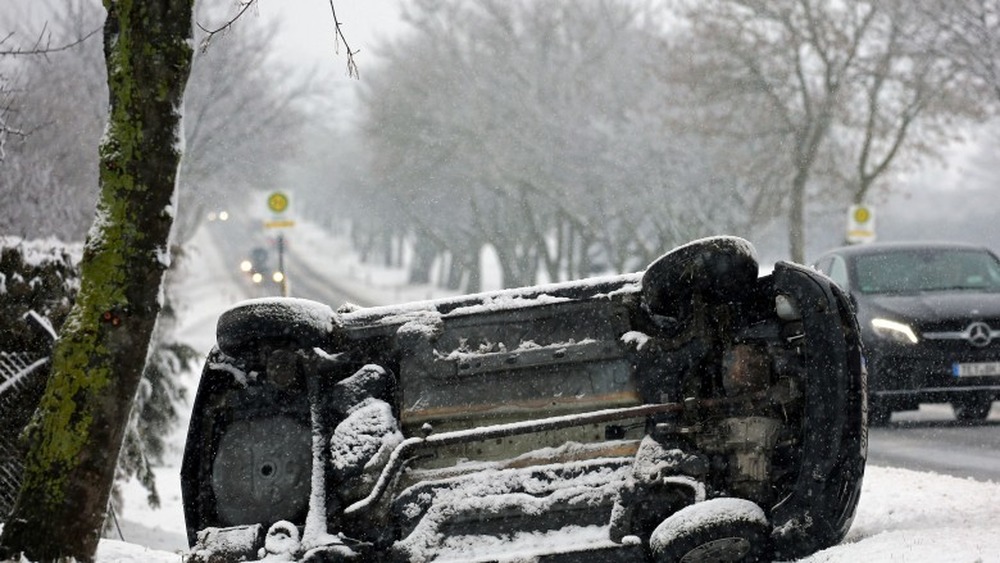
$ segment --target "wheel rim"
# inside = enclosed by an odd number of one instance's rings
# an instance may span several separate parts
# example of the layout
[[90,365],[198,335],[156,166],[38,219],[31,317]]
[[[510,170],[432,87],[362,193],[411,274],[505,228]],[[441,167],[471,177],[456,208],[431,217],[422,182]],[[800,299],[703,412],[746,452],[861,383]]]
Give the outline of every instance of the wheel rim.
[[721,538],[706,542],[688,551],[681,559],[681,563],[709,563],[713,562],[728,563],[740,561],[749,553],[752,547],[750,541],[743,537],[735,536],[731,537]]

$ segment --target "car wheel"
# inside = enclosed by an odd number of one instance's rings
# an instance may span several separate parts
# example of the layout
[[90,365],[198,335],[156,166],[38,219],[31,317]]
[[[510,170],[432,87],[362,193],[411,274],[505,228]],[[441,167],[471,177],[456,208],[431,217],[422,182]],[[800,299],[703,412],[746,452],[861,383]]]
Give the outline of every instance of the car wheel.
[[719,236],[697,240],[676,248],[662,256],[649,265],[642,277],[642,296],[648,310],[654,314],[681,319],[688,316],[691,299],[695,293],[701,293],[710,301],[734,301],[754,289],[759,270],[755,249],[747,240],[730,236]]
[[716,498],[685,507],[664,520],[652,533],[649,544],[654,560],[659,563],[742,562],[762,561],[766,556],[770,525],[761,507],[749,500],[734,498]]
[[275,345],[292,344],[296,347],[309,348],[328,344],[333,328],[333,313],[329,306],[308,300],[286,298],[250,300],[236,305],[220,315],[217,326],[217,344],[220,350],[228,355],[236,357],[265,341]]
[[987,419],[992,407],[992,400],[988,398],[975,397],[953,402],[952,406],[954,414],[957,420],[964,421],[981,421]]
[[[770,555],[779,560],[797,560],[841,542],[851,527],[859,500],[867,453],[866,403],[868,399],[858,326],[849,299],[840,288],[807,269],[779,261],[773,273],[775,291],[789,296],[804,310],[802,329],[808,340],[810,352],[805,359],[800,453],[790,469],[796,472],[795,480],[785,485],[767,512],[772,525],[769,547]],[[813,314],[822,310],[831,314]]]

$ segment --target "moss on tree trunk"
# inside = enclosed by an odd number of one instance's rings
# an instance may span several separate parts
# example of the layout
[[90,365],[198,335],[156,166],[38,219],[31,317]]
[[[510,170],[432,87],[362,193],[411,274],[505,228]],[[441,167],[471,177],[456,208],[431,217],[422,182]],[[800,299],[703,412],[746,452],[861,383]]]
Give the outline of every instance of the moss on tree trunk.
[[189,73],[192,0],[106,0],[105,47],[110,97],[110,120],[100,147],[101,191],[95,221],[89,233],[81,266],[81,286],[73,309],[63,327],[53,357],[53,371],[39,407],[25,436],[29,447],[20,495],[0,538],[0,550],[6,556],[22,553],[32,560],[47,561],[63,558],[92,561],[104,519],[118,456],[159,308],[159,294],[167,260],[176,172],[179,160],[180,107],[184,86]]

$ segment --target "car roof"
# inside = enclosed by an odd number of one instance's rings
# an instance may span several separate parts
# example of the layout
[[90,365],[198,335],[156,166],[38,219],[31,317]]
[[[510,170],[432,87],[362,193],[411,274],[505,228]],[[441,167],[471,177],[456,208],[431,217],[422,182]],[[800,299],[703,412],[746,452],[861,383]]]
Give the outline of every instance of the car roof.
[[878,254],[883,252],[897,250],[973,250],[991,252],[988,248],[982,245],[960,242],[938,241],[899,241],[893,242],[869,243],[845,246],[828,250],[816,257],[815,262],[833,254],[849,257],[864,255]]

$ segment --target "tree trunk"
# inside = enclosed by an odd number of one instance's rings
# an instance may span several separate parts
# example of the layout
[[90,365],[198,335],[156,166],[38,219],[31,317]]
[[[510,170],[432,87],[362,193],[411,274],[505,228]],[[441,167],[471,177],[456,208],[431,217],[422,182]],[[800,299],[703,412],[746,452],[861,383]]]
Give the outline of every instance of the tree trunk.
[[482,263],[481,256],[477,255],[472,262],[466,265],[468,276],[465,291],[468,293],[477,293],[482,291]]
[[800,168],[793,180],[789,213],[789,244],[791,261],[798,263],[804,263],[805,257],[805,221],[804,217],[805,203],[805,195],[808,176],[808,171]]
[[453,257],[448,262],[447,267],[442,278],[444,287],[450,290],[460,290],[462,287],[462,283],[465,276],[466,268],[466,264]]
[[110,99],[109,123],[101,145],[100,196],[81,265],[81,286],[73,309],[63,327],[54,351],[52,374],[27,435],[28,453],[19,497],[0,538],[0,556],[10,557],[22,553],[31,560],[50,561],[60,559],[93,560],[105,515],[118,456],[159,309],[158,294],[169,259],[168,240],[173,218],[171,209],[179,158],[180,104],[191,61],[191,13],[193,0],[106,0],[105,49]]
[[426,237],[418,236],[414,244],[414,250],[412,259],[409,267],[408,284],[426,284],[430,282],[431,278],[431,273],[435,257],[437,256],[437,249]]

